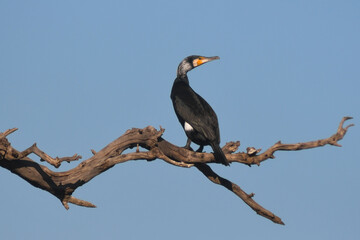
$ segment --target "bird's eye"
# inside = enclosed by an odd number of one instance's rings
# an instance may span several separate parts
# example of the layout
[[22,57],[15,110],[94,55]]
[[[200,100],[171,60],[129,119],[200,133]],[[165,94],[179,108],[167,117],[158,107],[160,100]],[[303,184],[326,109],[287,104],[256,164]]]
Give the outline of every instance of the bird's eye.
[[201,60],[204,58],[202,57],[197,58],[200,60]]

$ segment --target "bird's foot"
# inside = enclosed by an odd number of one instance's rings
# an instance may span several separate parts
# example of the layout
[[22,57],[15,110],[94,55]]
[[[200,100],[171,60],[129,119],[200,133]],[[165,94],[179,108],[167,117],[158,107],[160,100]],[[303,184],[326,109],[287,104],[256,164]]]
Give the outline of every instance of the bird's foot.
[[189,146],[185,145],[183,148],[188,149],[186,150],[195,151]]
[[203,152],[203,150],[204,146],[200,146],[196,151],[197,152]]
[[184,148],[188,150],[192,151],[194,150],[190,147],[191,143],[191,141],[188,137],[186,145],[182,148]]

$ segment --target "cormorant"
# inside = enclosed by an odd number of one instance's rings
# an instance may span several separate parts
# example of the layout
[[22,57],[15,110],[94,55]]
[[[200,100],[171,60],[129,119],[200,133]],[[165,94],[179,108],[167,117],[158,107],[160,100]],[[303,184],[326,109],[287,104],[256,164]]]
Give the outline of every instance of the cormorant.
[[220,135],[218,121],[216,114],[209,104],[190,87],[187,72],[207,62],[219,59],[219,56],[211,57],[205,57],[196,55],[192,55],[185,58],[179,65],[177,71],[177,77],[174,82],[171,93],[171,97],[174,109],[179,121],[184,129],[188,139],[185,148],[190,149],[191,141],[199,145],[198,153],[202,151],[205,145],[209,145],[212,147],[216,161],[228,166],[229,163],[219,145],[220,143]]

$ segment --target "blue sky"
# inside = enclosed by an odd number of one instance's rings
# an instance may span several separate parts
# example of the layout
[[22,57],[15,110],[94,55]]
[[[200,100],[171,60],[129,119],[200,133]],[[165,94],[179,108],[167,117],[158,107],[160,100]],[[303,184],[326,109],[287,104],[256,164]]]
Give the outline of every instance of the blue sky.
[[[356,1],[95,1],[12,1],[0,0],[0,78],[1,84],[0,107],[1,112],[0,131],[15,127],[20,129],[8,138],[16,149],[23,150],[36,142],[41,149],[52,156],[70,156],[77,152],[85,159],[91,156],[90,149],[99,150],[132,127],[142,128],[150,125],[165,128],[164,138],[180,146],[185,145],[186,137],[174,114],[169,95],[179,62],[188,55],[220,56],[221,60],[204,65],[189,73],[190,85],[212,105],[219,118],[222,142],[241,140],[241,152],[249,146],[266,149],[279,140],[290,143],[326,138],[333,134],[343,116],[353,116],[355,125],[340,143],[342,148],[328,146],[316,149],[297,152],[278,152],[275,159],[264,162],[259,168],[233,164],[229,167],[213,166],[214,170],[224,177],[237,183],[247,192],[254,192],[256,201],[282,218],[286,226],[277,225],[257,215],[239,199],[227,190],[211,183],[195,169],[183,169],[166,164],[160,160],[152,162],[139,161],[120,164],[98,176],[75,192],[74,196],[94,203],[98,208],[89,209],[71,205],[68,211],[50,194],[36,188],[4,169],[0,169],[1,212],[0,231],[1,239],[162,239],[263,239],[270,236],[275,239],[356,239],[360,234],[360,185],[358,148],[359,138],[359,109],[360,3]],[[79,164],[74,162],[62,166],[58,171],[64,171]]]

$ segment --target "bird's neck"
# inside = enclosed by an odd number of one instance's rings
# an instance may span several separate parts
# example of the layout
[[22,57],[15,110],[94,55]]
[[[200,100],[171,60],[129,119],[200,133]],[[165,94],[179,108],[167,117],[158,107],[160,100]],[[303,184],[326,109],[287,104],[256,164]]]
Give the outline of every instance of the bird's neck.
[[177,76],[184,75],[186,76],[187,72],[191,70],[192,68],[193,70],[193,67],[188,61],[184,59],[179,65],[177,71]]
[[189,85],[189,81],[187,75],[188,74],[178,74],[176,80],[175,78],[175,82],[173,83],[178,83],[182,82],[180,83],[184,83],[188,85]]

